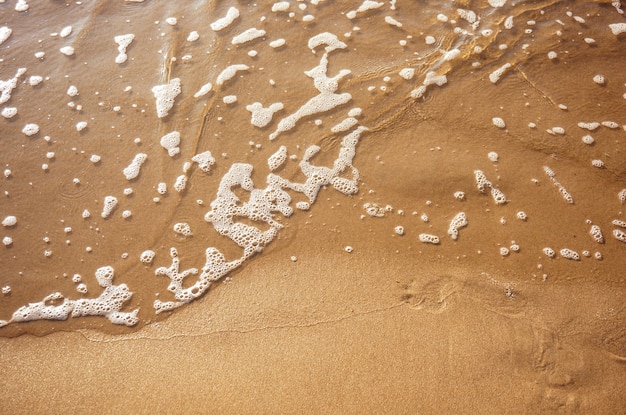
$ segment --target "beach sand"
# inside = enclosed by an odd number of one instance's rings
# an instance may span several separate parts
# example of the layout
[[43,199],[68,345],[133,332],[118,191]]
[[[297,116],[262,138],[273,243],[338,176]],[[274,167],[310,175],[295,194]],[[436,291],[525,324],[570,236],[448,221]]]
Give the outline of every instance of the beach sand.
[[[619,193],[626,188],[624,35],[613,35],[608,25],[625,21],[614,4],[603,2],[478,4],[392,3],[348,17],[359,5],[348,2],[291,2],[292,15],[247,2],[165,4],[147,3],[31,4],[28,12],[15,12],[13,3],[0,5],[13,34],[0,47],[3,57],[0,79],[9,80],[20,67],[27,67],[5,105],[18,107],[18,117],[1,119],[0,162],[9,170],[0,216],[16,215],[18,224],[1,229],[14,240],[0,253],[1,285],[11,290],[0,298],[0,380],[0,404],[6,413],[227,413],[624,414],[626,345],[626,245],[612,234],[625,219]],[[275,237],[193,301],[181,302],[175,310],[156,313],[153,302],[175,300],[167,278],[156,269],[171,267],[170,248],[177,248],[180,271],[198,268],[181,287],[188,288],[210,264],[204,250],[216,245],[229,261],[241,257],[242,248],[204,219],[233,163],[250,163],[255,189],[264,189],[270,171],[266,160],[284,144],[290,157],[274,173],[295,184],[305,181],[301,163],[312,144],[320,148],[310,163],[327,167],[346,159],[348,131],[330,131],[354,108],[362,108],[356,124],[364,127],[348,165],[358,169],[357,193],[346,195],[324,182],[313,201],[291,188],[292,204],[309,201],[310,207],[285,215],[273,211],[275,225],[245,216],[235,220],[265,231],[275,228]],[[123,314],[138,310],[134,325],[114,324],[104,316],[16,322],[14,311],[33,302],[50,307],[79,298],[88,299],[123,283],[134,294],[118,308]],[[327,53],[329,78],[348,67],[351,73],[338,81],[336,93],[350,93],[350,103],[306,117],[270,141],[280,122],[323,88],[303,73],[323,63],[324,46],[307,47],[307,40],[328,31],[347,45]],[[151,88],[179,77],[183,87],[167,117],[158,118]],[[265,128],[253,127],[246,105],[255,102],[285,104]],[[114,36],[134,32],[127,63],[116,65]],[[216,33],[207,26],[234,5],[242,12],[232,26]],[[268,35],[243,45],[232,45],[231,38],[249,27],[264,28]],[[175,130],[181,133],[180,154],[172,156],[158,143],[161,136]],[[121,172],[140,151],[148,155],[137,179],[127,180]],[[207,174],[191,161],[193,155],[210,150],[216,161]],[[249,66],[221,86],[215,84],[220,71],[235,63]],[[120,202],[107,219],[100,215],[106,195],[115,195]],[[240,206],[253,199],[245,183],[232,189]],[[93,273],[104,265],[114,268],[113,280],[103,284]],[[467,219],[455,239],[449,223],[462,211]],[[193,236],[175,234],[173,225],[188,222]],[[476,184],[477,169],[491,182],[483,193]],[[147,248],[157,253],[151,264],[137,260]],[[190,183],[181,193],[172,188],[180,174]],[[442,85],[428,84],[428,72],[448,78]],[[41,131],[30,138],[21,131],[33,121]],[[419,234],[437,235],[439,244],[421,243]],[[80,295],[73,275],[79,274],[89,291]],[[489,77],[506,63],[512,64],[495,83]],[[209,80],[214,88],[204,97],[193,96]],[[592,224],[602,228],[601,244],[589,234]],[[70,23],[74,32],[66,39],[54,34]],[[64,57],[57,50],[70,43],[77,55]],[[505,194],[506,204],[492,199],[490,187]],[[578,125],[582,122],[605,122],[592,132]],[[39,86],[28,85],[29,75],[47,76]],[[267,43],[283,36],[287,46],[273,49]],[[463,12],[471,9],[481,18],[475,26]],[[415,68],[412,80],[398,75],[402,68]],[[423,98],[412,97],[421,84],[428,87]],[[578,260],[567,259],[561,249],[575,250]],[[191,30],[201,32],[199,41],[186,40]],[[65,91],[75,84],[80,94],[71,98]],[[366,206],[379,208],[380,217],[369,215]],[[494,125],[494,116],[505,120],[505,129]],[[228,95],[238,96],[235,105],[222,101]],[[156,192],[160,182],[167,183],[167,194]],[[581,141],[586,134],[595,137],[592,146]],[[394,15],[401,29],[383,20]],[[87,130],[75,130],[79,121],[88,121]],[[41,301],[55,291],[62,299]],[[349,168],[337,177],[354,179]],[[513,28],[506,28],[506,17],[514,16]],[[41,48],[46,58],[32,57]],[[602,73],[605,84],[592,80]]]

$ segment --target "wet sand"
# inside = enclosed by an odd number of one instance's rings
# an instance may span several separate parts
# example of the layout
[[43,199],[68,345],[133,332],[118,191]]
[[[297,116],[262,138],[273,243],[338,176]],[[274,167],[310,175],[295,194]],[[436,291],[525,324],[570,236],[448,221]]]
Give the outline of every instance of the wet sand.
[[[13,171],[3,185],[7,193],[0,215],[16,214],[19,224],[2,229],[15,240],[0,256],[3,282],[12,292],[0,298],[1,320],[8,321],[15,310],[58,290],[66,298],[96,298],[101,291],[93,271],[108,264],[116,270],[113,284],[127,284],[133,295],[121,311],[139,310],[137,325],[114,325],[103,316],[8,324],[0,329],[0,404],[10,413],[72,412],[193,413],[622,413],[626,398],[622,386],[626,381],[625,244],[612,236],[615,221],[625,221],[618,193],[625,188],[623,36],[613,35],[607,25],[625,20],[610,3],[557,3],[509,4],[503,9],[474,5],[388,5],[351,20],[342,15],[358,5],[326,1],[302,11],[291,5],[295,18],[246,3],[236,5],[246,12],[224,33],[213,34],[206,25],[225,13],[229,5],[188,4],[178,9],[146,3],[67,5],[68,13],[27,35],[24,31],[59,6],[33,5],[26,15],[2,4],[14,32],[2,48],[4,61],[0,79],[9,79],[22,65],[30,67],[6,104],[18,107],[18,117],[2,120],[1,163]],[[155,314],[153,300],[171,301],[167,278],[154,272],[171,264],[170,247],[178,248],[181,270],[203,267],[206,246],[217,246],[229,260],[240,257],[242,249],[204,220],[222,179],[233,163],[251,163],[255,188],[264,188],[268,157],[284,144],[292,156],[275,173],[295,182],[304,180],[298,164],[313,143],[322,149],[311,160],[314,165],[333,166],[347,133],[329,131],[355,106],[364,109],[357,122],[369,129],[361,135],[352,164],[359,170],[358,193],[346,196],[325,184],[310,209],[272,217],[283,226],[271,243],[211,286],[201,297],[172,311]],[[322,31],[331,31],[349,46],[329,53],[328,76],[348,67],[353,72],[339,83],[338,93],[350,92],[352,101],[327,113],[307,117],[273,141],[268,138],[280,121],[317,92],[303,72],[319,64],[322,48],[311,54],[306,41]],[[181,77],[183,88],[168,116],[157,120],[151,86]],[[208,174],[193,164],[188,173],[189,186],[180,194],[172,188],[184,162],[209,149],[217,160]],[[251,68],[201,99],[192,96],[207,80],[212,82],[225,66],[243,62]],[[246,105],[254,101],[285,103],[266,128],[252,127]],[[104,50],[94,39],[132,32],[137,36],[128,49],[129,63],[115,65],[116,44],[109,40]],[[242,46],[229,45],[232,36],[254,25],[265,28],[269,36]],[[504,205],[478,189],[474,172],[479,169],[507,197]],[[481,26],[464,34],[453,33],[454,26],[472,29],[458,14],[457,7],[476,8]],[[429,86],[423,98],[410,98],[430,70],[447,76],[447,84]],[[175,129],[181,132],[180,154],[170,158],[158,138]],[[126,180],[121,172],[139,151],[149,155],[137,179]],[[116,195],[120,202],[109,219],[100,217],[104,195]],[[454,240],[449,234],[450,220],[463,211],[468,221]],[[586,131],[577,123],[612,121],[618,126]],[[71,22],[75,31],[68,41],[49,34]],[[178,222],[188,222],[194,235],[186,238],[171,231]],[[28,121],[41,126],[40,134],[28,138],[20,131]],[[490,82],[490,74],[507,62],[513,65],[498,82]],[[57,48],[68,42],[76,47],[76,57],[60,56]],[[29,65],[37,43],[47,54],[34,68]],[[592,223],[601,227],[605,241],[598,243],[588,234]],[[73,275],[79,272],[90,291],[77,294]],[[368,203],[383,207],[383,217],[371,217],[363,206]],[[288,47],[273,50],[265,44],[282,34]],[[137,260],[146,248],[157,252],[151,265]],[[26,81],[33,73],[51,77],[33,88]],[[439,245],[419,242],[422,232],[439,236]],[[404,67],[416,68],[415,78],[407,81],[397,74]],[[402,30],[382,21],[389,14],[404,22]],[[271,226],[245,217],[237,219],[265,231]],[[198,44],[185,40],[191,29],[202,33]],[[576,250],[579,260],[563,258],[560,249]],[[225,104],[221,99],[230,93],[238,96],[237,104]],[[503,20],[514,14],[514,28],[503,30]],[[156,192],[158,182],[166,182],[169,190],[164,196]],[[81,94],[70,98],[65,91],[75,83]],[[457,47],[461,56],[446,61],[443,56]],[[317,15],[314,24],[301,21],[307,11]],[[573,205],[562,198],[558,185],[573,196]],[[438,12],[456,18],[461,23],[442,22]],[[601,85],[591,79],[600,72],[609,80]],[[76,132],[75,124],[87,119],[88,129]],[[593,146],[581,142],[585,133],[595,137]],[[495,127],[493,117],[502,117],[507,128]],[[237,187],[237,198],[249,200],[249,193]],[[554,259],[543,254],[544,246],[556,250]],[[84,105],[81,111],[65,107],[67,102]],[[435,36],[435,45],[424,44],[425,35]],[[88,161],[92,153],[103,157],[99,163]],[[164,22],[171,16],[179,17],[176,26]],[[293,203],[307,198],[292,191]],[[121,217],[125,208],[133,211],[129,220]],[[601,158],[604,168],[590,165]],[[86,207],[93,216],[80,217]]]

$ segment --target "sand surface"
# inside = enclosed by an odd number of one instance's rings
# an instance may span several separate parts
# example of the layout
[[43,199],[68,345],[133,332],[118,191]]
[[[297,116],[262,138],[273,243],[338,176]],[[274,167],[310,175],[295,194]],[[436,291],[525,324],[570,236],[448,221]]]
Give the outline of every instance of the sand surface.
[[[1,24],[13,32],[0,46],[0,90],[10,95],[0,107],[17,108],[17,116],[0,118],[0,162],[4,170],[0,219],[14,214],[18,223],[0,228],[13,241],[0,249],[1,286],[8,288],[0,297],[0,405],[6,413],[229,413],[620,414],[626,406],[626,244],[613,234],[626,231],[622,193],[626,194],[624,34],[614,34],[610,25],[626,22],[619,5],[608,2],[381,2],[377,9],[356,11],[377,2],[292,1],[285,12],[270,2],[102,2],[31,4],[22,12],[14,1],[0,4]],[[126,288],[132,297],[104,305],[97,316],[72,317],[72,310],[112,290]],[[291,129],[282,124],[314,97],[340,99],[350,94],[347,102],[297,120]],[[153,86],[169,84],[178,77],[182,87],[167,115],[160,118]],[[264,127],[254,126],[248,104],[283,104]],[[242,261],[224,274],[206,255],[208,248],[217,248],[227,261]],[[114,62],[119,52],[114,36],[134,33],[124,64]],[[159,139],[172,131],[180,132],[180,153],[169,155]],[[229,27],[216,32],[209,27],[233,6],[241,12]],[[122,172],[139,152],[148,155],[136,178],[128,180]],[[240,183],[224,190],[225,177],[248,164],[252,170]],[[232,38],[250,28],[266,30],[264,37],[233,45]],[[272,175],[281,176],[290,201],[273,200]],[[219,275],[193,300],[185,290],[209,275]],[[271,173],[267,160],[284,144],[288,159]],[[206,173],[191,157],[209,150],[216,161]],[[51,312],[67,306],[63,320],[33,317],[36,309]],[[218,81],[230,65],[247,65],[220,86]],[[101,216],[106,195],[119,199],[110,216]],[[94,274],[105,265],[115,270],[113,278],[104,282]],[[468,221],[454,233],[449,224],[461,211]],[[187,237],[173,231],[175,223],[188,223],[193,234]],[[420,233],[439,237],[437,245],[420,242]],[[148,248],[156,253],[151,264],[138,259]],[[347,118],[356,122],[344,131],[331,130]],[[307,173],[307,166],[329,166],[317,176]],[[477,169],[491,182],[481,193]],[[35,122],[40,131],[29,137],[22,129]],[[154,301],[170,302],[172,310],[160,312]],[[589,234],[594,224],[602,230],[602,242]],[[320,185],[315,196],[301,189],[311,183]],[[238,239],[230,221],[252,239]],[[179,192],[174,184],[183,175],[188,185]],[[505,204],[491,197],[492,188],[504,195]],[[318,44],[308,44],[320,33],[331,34]],[[177,289],[174,280],[195,267]],[[66,56],[58,49],[72,45],[75,54]],[[577,253],[578,260],[565,258],[564,248]],[[126,317],[119,325],[108,307]],[[198,93],[209,81],[213,86],[205,96]],[[599,123],[590,131],[579,123]],[[88,291],[81,294],[77,274]],[[285,46],[268,45],[285,38]],[[248,242],[262,234],[265,242]]]

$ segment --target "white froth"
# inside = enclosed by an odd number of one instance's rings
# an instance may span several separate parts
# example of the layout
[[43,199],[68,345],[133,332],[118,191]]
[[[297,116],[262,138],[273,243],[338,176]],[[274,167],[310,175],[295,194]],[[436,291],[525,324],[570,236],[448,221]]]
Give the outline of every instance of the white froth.
[[187,175],[183,174],[184,175],[179,175],[176,179],[174,185],[174,189],[179,193],[185,190],[187,183],[188,179]]
[[167,150],[169,156],[173,157],[181,152],[179,147],[180,141],[180,133],[177,131],[173,131],[168,133],[161,137],[160,144],[163,148]]
[[263,107],[260,102],[255,102],[251,104],[246,106],[246,108],[251,114],[251,121],[252,125],[261,128],[267,126],[272,120],[273,114],[283,109],[285,107],[281,102],[273,103],[268,107]]
[[595,140],[594,139],[591,135],[586,135],[582,137],[582,142],[585,144],[590,145],[594,144]]
[[355,118],[351,117],[347,117],[337,124],[331,128],[331,132],[335,133],[347,131],[351,129],[358,124],[358,120]]
[[562,196],[568,203],[572,204],[574,203],[573,198],[561,183],[559,183],[553,170],[547,166],[544,166],[543,169],[546,174],[552,182]]
[[356,10],[352,10],[346,13],[346,17],[350,18],[348,19],[353,19],[357,17],[357,14],[366,12],[367,11],[379,8],[385,5],[384,4],[383,2],[378,2],[369,0],[365,0]]
[[0,80],[0,104],[4,104],[6,102],[11,98],[11,94],[13,90],[17,86],[17,82],[22,75],[26,72],[26,68],[19,68],[13,78],[9,79],[10,80],[4,81]]
[[220,86],[224,84],[227,81],[231,79],[240,71],[246,71],[250,68],[244,64],[235,64],[229,66],[221,72],[218,76],[216,80],[216,84]]
[[487,155],[488,159],[493,162],[497,162],[499,158],[499,155],[495,152],[489,152]]
[[89,124],[85,121],[81,121],[76,124],[76,130],[80,132],[81,131],[85,129],[88,125]]
[[626,244],[626,232],[623,231],[619,229],[614,229],[612,233],[615,239],[620,240],[618,241],[625,242]]
[[287,43],[286,42],[284,38],[280,38],[273,41],[269,42],[269,46],[273,48],[278,48],[283,46]]
[[118,64],[125,63],[128,57],[126,51],[131,42],[134,40],[135,36],[134,34],[128,34],[124,35],[119,35],[114,37],[114,41],[118,46],[117,51],[118,49],[118,54],[114,61]]
[[588,129],[586,130],[592,131],[596,129],[600,126],[600,123],[596,122],[580,122],[577,124],[580,128],[584,129]]
[[74,97],[80,94],[77,87],[73,85],[72,85],[67,89],[66,94],[71,97]]
[[16,225],[17,223],[17,219],[15,216],[11,215],[7,216],[2,220],[2,225],[5,227],[11,227]]
[[493,125],[499,128],[503,129],[507,126],[506,125],[503,119],[499,117],[493,117],[492,120]]
[[[165,195],[167,192],[167,184],[164,182],[160,182],[157,186],[157,193],[159,193],[161,195]],[[157,201],[156,199],[155,201]]]
[[304,73],[312,79],[315,87],[319,93],[304,104],[294,113],[282,119],[279,123],[277,128],[270,136],[271,140],[275,139],[280,133],[294,128],[297,122],[304,117],[319,113],[326,112],[350,101],[352,97],[349,93],[335,94],[339,86],[338,81],[352,72],[346,69],[340,70],[338,74],[331,78],[327,76],[328,54],[330,49],[331,51],[339,47],[347,47],[344,43],[337,40],[336,36],[329,33],[323,33],[310,39],[308,45],[313,50],[318,46],[322,44],[327,44],[326,51],[322,57],[318,66]]
[[604,239],[603,234],[600,227],[597,225],[592,225],[590,229],[589,233],[594,240],[595,241],[600,244],[604,243]]
[[156,255],[154,251],[150,250],[146,250],[140,254],[140,260],[142,263],[149,264],[152,262],[155,256]]
[[391,16],[385,16],[385,22],[389,24],[390,25],[397,27],[401,27],[403,26],[401,22],[397,21],[396,19]]
[[135,178],[139,175],[141,165],[145,162],[147,158],[147,154],[143,153],[138,153],[133,159],[131,163],[127,167],[123,169],[123,173],[127,180],[131,180]]
[[287,147],[283,145],[279,147],[279,149],[268,158],[267,163],[268,161],[268,166],[271,171],[275,171],[277,169],[286,161],[287,155]]
[[223,102],[228,105],[233,104],[237,102],[237,96],[235,95],[228,95],[223,97]]
[[512,67],[511,63],[506,63],[491,73],[490,72],[489,78],[491,82],[495,84],[499,81],[501,77],[508,69]]
[[604,85],[606,81],[605,77],[601,74],[598,74],[593,77],[593,81],[597,84],[600,85]]
[[10,37],[12,33],[12,29],[6,26],[2,26],[1,28],[0,26],[0,45],[1,45]]
[[179,222],[181,223],[176,223],[173,227],[174,232],[183,236],[192,236],[192,233],[191,228],[189,224],[184,222]]
[[418,237],[421,242],[425,243],[434,244],[436,245],[440,243],[440,240],[438,236],[430,234],[424,233],[420,233]]
[[66,26],[59,32],[59,36],[62,38],[66,38],[67,37],[71,34],[73,29],[72,26]]
[[560,250],[560,255],[564,258],[576,261],[580,260],[580,255],[575,251],[571,249],[567,248],[564,248]]
[[266,32],[265,30],[252,28],[246,30],[240,34],[233,37],[231,43],[235,45],[243,44],[254,40],[261,37],[265,36]]
[[22,130],[23,133],[27,136],[32,136],[38,133],[39,131],[39,127],[37,124],[33,123],[27,123]]
[[38,75],[32,75],[28,77],[28,84],[31,86],[36,86],[43,82],[43,77],[42,77]]
[[157,85],[152,88],[152,91],[156,99],[156,109],[158,118],[162,118],[167,116],[171,108],[173,107],[175,98],[182,92],[180,78],[172,78],[168,84]]
[[187,39],[188,42],[193,42],[198,40],[199,38],[200,37],[198,32],[196,31],[191,31],[188,36]]
[[109,217],[114,208],[117,206],[118,202],[117,198],[113,196],[106,196],[104,199],[103,204],[103,208],[101,214],[101,218],[105,218]]
[[609,27],[614,35],[617,36],[623,33],[626,33],[626,23],[615,23],[613,24],[609,24]]
[[75,51],[75,49],[71,46],[65,46],[59,49],[59,50],[63,55],[70,56],[74,55]]
[[290,6],[290,3],[287,1],[281,1],[273,4],[271,9],[273,13],[274,12],[284,12],[288,10]]
[[15,114],[16,116],[18,111],[16,107],[6,107],[2,109],[1,115],[5,118],[9,119],[15,116]]
[[210,82],[205,84],[194,94],[194,98],[198,98],[203,96],[209,93],[211,90],[213,86]]
[[24,12],[28,10],[29,8],[29,6],[26,0],[19,0],[16,2],[15,9],[16,11],[20,12]]
[[408,80],[412,79],[414,77],[415,73],[415,69],[413,68],[402,68],[404,69],[400,70],[399,74],[403,79]]
[[467,218],[464,212],[458,212],[451,221],[449,226],[448,233],[454,241],[458,238],[459,229],[468,225]]
[[230,7],[225,16],[217,20],[210,24],[211,29],[214,31],[220,31],[226,28],[231,25],[234,21],[236,19],[239,17],[240,13],[238,9],[234,7]]

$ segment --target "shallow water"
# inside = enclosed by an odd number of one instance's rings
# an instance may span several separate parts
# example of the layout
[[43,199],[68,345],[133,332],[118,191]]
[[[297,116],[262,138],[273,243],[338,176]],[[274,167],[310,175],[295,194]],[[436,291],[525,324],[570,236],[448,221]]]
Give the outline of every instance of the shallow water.
[[[584,355],[597,348],[618,363],[626,357],[624,298],[625,243],[612,235],[626,230],[613,221],[625,221],[620,193],[626,188],[624,34],[613,34],[608,25],[625,21],[619,5],[608,2],[509,1],[495,2],[387,2],[349,18],[359,3],[326,0],[289,2],[288,11],[273,11],[271,2],[91,2],[31,4],[27,12],[16,12],[12,2],[1,4],[2,23],[13,31],[0,48],[0,78],[5,82],[26,67],[3,107],[17,107],[17,116],[0,119],[0,161],[6,173],[0,216],[16,215],[17,225],[2,228],[13,242],[0,250],[1,285],[11,290],[0,298],[1,337],[77,330],[91,340],[164,339],[224,332],[252,332],[269,327],[308,327],[397,308],[433,313],[494,312],[519,329],[506,328],[505,340],[525,345],[511,351],[513,363],[538,353],[552,365],[569,359],[559,355],[562,335],[584,331],[593,345],[575,351]],[[249,251],[205,219],[225,175],[237,163],[251,164],[254,189],[267,190],[268,158],[284,145],[289,157],[274,173],[288,181],[291,215],[272,210],[271,217],[236,216],[234,221],[277,234]],[[132,325],[114,324],[104,316],[71,317],[71,306],[61,320],[15,321],[15,311],[58,291],[59,299],[39,304],[48,308],[103,293],[94,272],[105,265],[114,268],[113,286],[127,285],[133,296],[118,309],[123,313],[138,311]],[[220,274],[196,301],[168,292],[169,278],[154,271],[171,265],[170,248],[177,249],[181,269],[198,269],[181,284],[179,294],[216,266],[204,257],[206,248],[215,247],[230,261],[243,261],[231,271]],[[332,168],[336,159],[349,163],[334,175],[358,186],[357,194],[342,194],[321,178],[318,197],[303,194],[296,184],[305,182],[301,164],[312,144],[320,147],[310,164]],[[281,122],[313,97],[333,94],[350,94],[348,102],[298,120],[293,127],[280,132]],[[182,88],[167,116],[159,117],[153,87],[166,84],[179,77]],[[248,104],[284,104],[264,127],[253,126]],[[135,37],[127,49],[128,61],[118,64],[115,36],[133,33]],[[180,131],[180,152],[170,157],[159,141],[171,131]],[[238,208],[250,208],[251,188],[243,182],[232,187]],[[217,32],[209,27],[233,5],[241,12],[231,25]],[[127,180],[122,172],[139,152],[148,155],[136,179]],[[266,31],[260,38],[234,46],[233,37],[252,27]],[[346,159],[344,138],[361,127],[354,157]],[[216,160],[207,173],[191,158],[208,150]],[[450,220],[463,211],[468,225],[459,228],[457,240],[449,235]],[[248,67],[218,86],[218,78],[224,69],[239,63]],[[356,108],[362,109],[348,131],[331,131]],[[119,202],[108,218],[101,217],[105,196],[115,196]],[[591,379],[570,366],[549,375]],[[478,190],[474,172],[480,169],[491,183],[484,193]],[[174,310],[157,313],[153,301],[176,301]],[[580,393],[575,408],[583,408],[598,395]],[[441,241],[435,245],[419,242],[419,233],[434,234]],[[37,123],[40,132],[30,137],[21,132],[27,123]],[[592,225],[600,226],[604,240],[598,244],[589,233]],[[172,227],[188,222],[193,235],[181,236]],[[318,79],[304,73],[323,66],[328,58],[326,73]],[[363,206],[368,203],[381,207],[381,217],[370,216]],[[150,265],[138,260],[146,249],[157,254]],[[503,205],[491,198],[489,186],[506,195]],[[178,193],[173,186],[180,175],[186,175],[187,187]],[[308,41],[319,33],[333,34],[309,48]],[[88,292],[79,294],[73,275],[79,274]],[[575,250],[579,260],[563,258],[561,249]],[[194,97],[208,81],[213,87],[206,95]],[[591,132],[578,124],[605,122]],[[70,57],[58,51],[69,44],[75,49]],[[44,77],[37,86],[28,84],[32,75]],[[274,48],[269,43],[282,37],[286,45]],[[296,209],[296,202],[309,202],[310,210]],[[167,183],[167,194],[157,193],[158,183]],[[60,37],[63,28],[72,25],[70,36]],[[75,97],[66,93],[72,84],[79,90]],[[556,252],[553,259],[542,251],[548,246]],[[505,128],[495,126],[494,116],[504,120]],[[223,97],[235,95],[236,103],[226,104]],[[198,31],[199,40],[188,40],[191,31]],[[585,135],[593,136],[593,144],[582,142]],[[323,83],[338,75],[335,86]],[[465,345],[448,346],[460,353]],[[526,376],[524,363],[515,367]],[[559,189],[574,200],[569,204]]]

